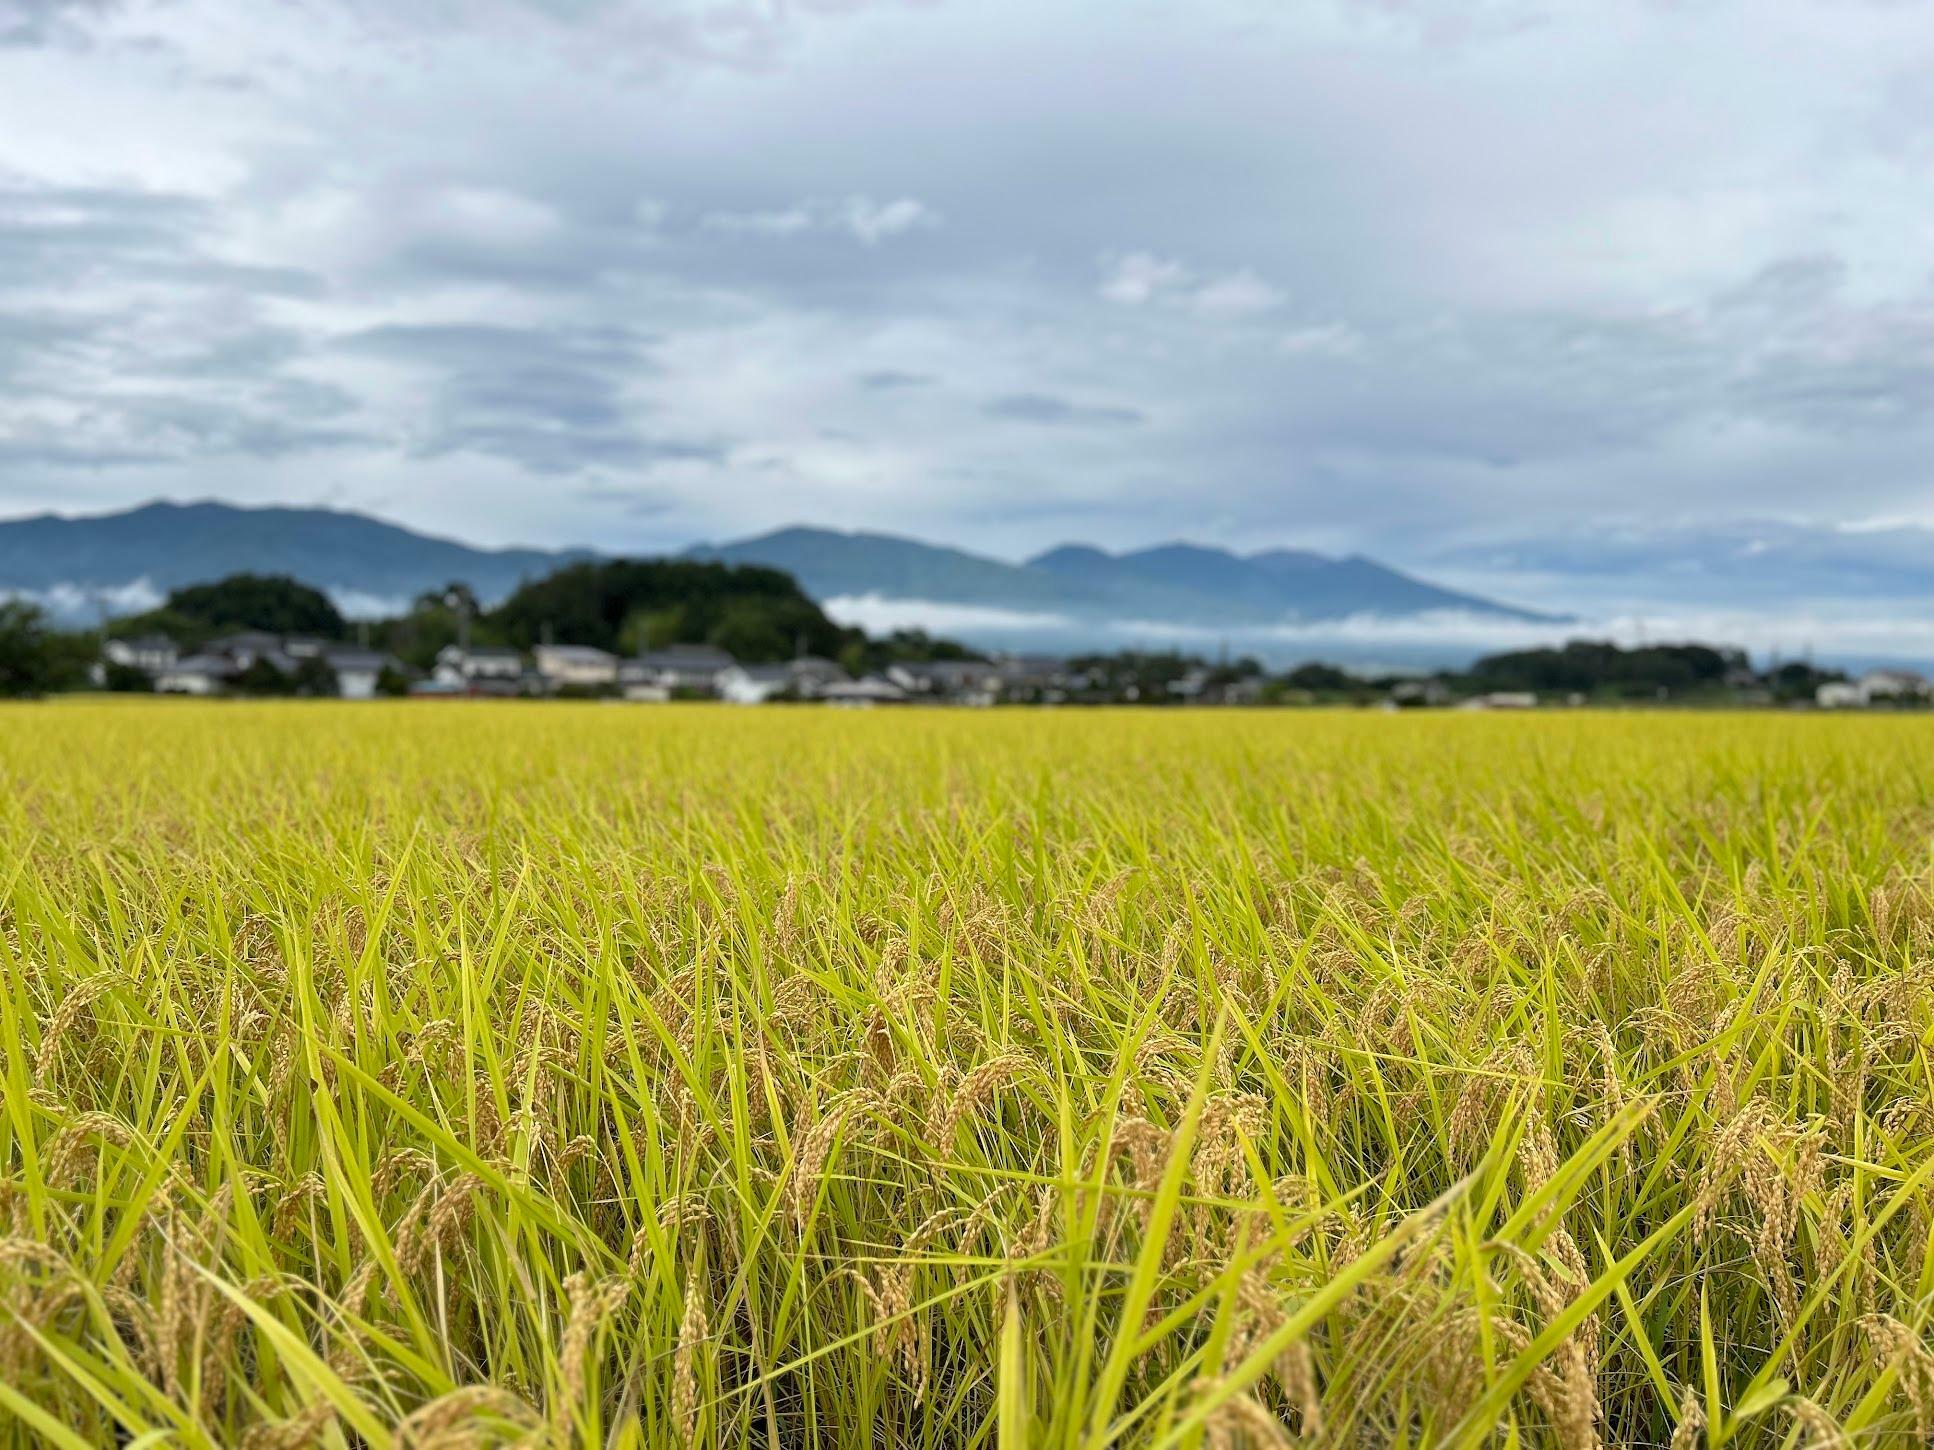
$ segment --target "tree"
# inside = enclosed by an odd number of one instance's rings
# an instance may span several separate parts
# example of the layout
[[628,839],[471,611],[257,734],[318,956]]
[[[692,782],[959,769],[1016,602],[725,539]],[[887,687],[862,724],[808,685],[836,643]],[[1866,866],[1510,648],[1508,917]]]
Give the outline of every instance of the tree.
[[103,686],[108,692],[127,693],[152,693],[154,689],[154,680],[147,672],[135,666],[109,661],[103,667]]
[[1776,699],[1783,702],[1813,701],[1821,684],[1841,682],[1847,678],[1843,671],[1817,668],[1808,661],[1789,661],[1773,669],[1766,677],[1766,683]]
[[1559,649],[1541,648],[1490,655],[1475,662],[1460,683],[1476,692],[1513,691],[1597,693],[1628,698],[1650,698],[1662,692],[1677,694],[1719,690],[1730,674],[1749,668],[1743,652],[1693,644],[1643,646],[1628,650],[1610,642],[1573,640]]
[[0,603],[0,696],[29,697],[45,693],[57,685],[56,657],[43,612],[36,606],[22,601],[10,600]]
[[243,574],[208,583],[173,590],[159,609],[116,621],[111,631],[121,638],[155,632],[167,634],[186,648],[194,648],[219,635],[246,630],[312,635],[332,640],[346,638],[346,622],[325,593],[285,576]]
[[419,611],[440,609],[474,618],[482,612],[475,593],[467,583],[460,581],[453,581],[439,590],[427,591],[417,596],[413,608]]
[[780,661],[804,650],[831,657],[858,634],[832,622],[787,573],[775,569],[679,559],[593,561],[569,566],[544,579],[525,584],[484,619],[491,633],[505,643],[526,650],[546,639],[612,650],[647,639],[654,645],[709,642],[748,662]]
[[267,658],[258,658],[232,678],[231,687],[237,694],[255,696],[268,696],[288,694],[292,689],[292,678]]
[[674,606],[660,609],[635,609],[627,617],[619,633],[616,646],[618,652],[627,655],[636,655],[678,642],[684,630],[683,610]]
[[1286,674],[1283,678],[1285,684],[1291,688],[1316,693],[1347,693],[1362,689],[1363,682],[1340,668],[1320,662],[1312,662],[1300,666]]
[[311,656],[301,660],[289,678],[290,686],[296,694],[311,697],[333,697],[339,693],[340,686],[336,673],[323,658]]

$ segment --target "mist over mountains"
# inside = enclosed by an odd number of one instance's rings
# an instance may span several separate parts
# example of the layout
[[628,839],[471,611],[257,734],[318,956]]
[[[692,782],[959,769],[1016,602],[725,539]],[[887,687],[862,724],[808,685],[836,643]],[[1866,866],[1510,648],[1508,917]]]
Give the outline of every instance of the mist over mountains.
[[1551,621],[1558,617],[1431,584],[1361,556],[1341,558],[1281,549],[1246,555],[1180,542],[1116,555],[1081,543],[1062,545],[1016,565],[896,536],[795,527],[724,545],[695,548],[694,555],[730,562],[767,564],[787,570],[819,600],[874,598],[1031,613],[1048,612],[1086,621],[1120,621],[1227,630],[1338,620],[1360,615],[1400,618],[1436,611],[1453,611],[1517,622]]

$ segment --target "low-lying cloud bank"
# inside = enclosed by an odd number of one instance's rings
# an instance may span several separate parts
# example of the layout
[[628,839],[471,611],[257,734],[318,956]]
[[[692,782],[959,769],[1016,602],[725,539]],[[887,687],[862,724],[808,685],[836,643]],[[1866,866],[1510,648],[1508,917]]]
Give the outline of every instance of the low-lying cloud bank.
[[148,578],[143,577],[122,585],[101,587],[59,584],[45,590],[0,590],[0,600],[21,600],[39,607],[55,620],[66,625],[96,625],[106,618],[145,612],[160,605],[165,596]]
[[1780,614],[1664,607],[1655,613],[1606,613],[1559,623],[1520,622],[1463,611],[1438,611],[1403,617],[1361,615],[1335,620],[1220,630],[1148,620],[1093,622],[1061,615],[1013,611],[866,595],[828,599],[824,607],[836,620],[875,631],[918,627],[996,649],[1062,651],[1073,649],[1178,649],[1186,652],[1254,654],[1275,665],[1319,658],[1362,668],[1414,669],[1461,665],[1484,653],[1557,644],[1579,638],[1608,639],[1624,645],[1689,641],[1746,649],[1758,661],[1809,654],[1816,660],[1855,668],[1876,663],[1934,663],[1934,615],[1920,602],[1853,608],[1843,605],[1801,605]]
[[[56,622],[69,628],[98,626],[103,619],[143,613],[162,605],[166,593],[145,576],[122,585],[97,587],[63,583],[44,590],[0,590],[0,600],[18,599],[37,606]],[[400,596],[384,596],[353,589],[328,589],[324,590],[344,618],[354,621],[388,618],[407,612],[412,601]]]

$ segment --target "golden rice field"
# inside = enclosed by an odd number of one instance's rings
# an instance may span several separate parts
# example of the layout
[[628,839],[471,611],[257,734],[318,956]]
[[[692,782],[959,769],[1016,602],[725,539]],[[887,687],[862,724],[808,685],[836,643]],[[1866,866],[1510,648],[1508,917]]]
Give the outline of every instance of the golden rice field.
[[127,703],[12,707],[0,712],[0,1421],[10,1444],[236,1446],[925,1446],[1910,1445],[1934,1435],[1934,995],[1934,720],[1757,715],[734,711],[715,707]]

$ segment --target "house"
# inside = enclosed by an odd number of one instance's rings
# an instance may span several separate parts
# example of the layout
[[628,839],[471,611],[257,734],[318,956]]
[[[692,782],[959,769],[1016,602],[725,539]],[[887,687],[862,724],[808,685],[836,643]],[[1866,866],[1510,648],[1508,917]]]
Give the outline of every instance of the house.
[[279,669],[287,670],[291,656],[284,650],[283,636],[265,631],[243,631],[207,641],[202,651],[203,655],[226,657],[238,671],[248,669],[259,660],[266,658]]
[[886,677],[910,696],[941,698],[964,704],[991,705],[1000,695],[1002,681],[998,666],[984,661],[946,660],[942,661],[894,663],[887,668]]
[[202,653],[175,660],[155,675],[156,692],[202,696],[214,695],[219,692],[236,671],[233,661],[228,657],[211,653]]
[[852,678],[845,669],[833,661],[818,656],[801,656],[787,663],[786,667],[791,678],[795,692],[802,698],[811,699],[820,697],[830,688],[852,683]]
[[1065,661],[1051,656],[1030,655],[1005,657],[997,662],[1002,694],[1013,697],[1054,701],[1064,698],[1067,690],[1085,688],[1088,682],[1085,678],[1071,676]]
[[626,660],[619,663],[616,682],[622,699],[637,703],[667,703],[673,698],[672,688],[658,682],[656,674],[640,667],[635,660]]
[[1867,672],[1854,682],[1836,681],[1823,683],[1816,688],[1815,701],[1822,708],[1856,708],[1926,701],[1930,695],[1930,685],[1926,678],[1916,672],[1898,669],[1875,669]]
[[1529,709],[1537,707],[1538,699],[1536,693],[1525,691],[1496,691],[1471,697],[1460,702],[1458,708],[1469,710],[1508,709]]
[[172,639],[164,635],[152,634],[128,639],[108,638],[103,644],[103,659],[110,664],[139,670],[151,676],[155,675],[175,664],[179,656],[178,647]]
[[1210,673],[1206,668],[1196,667],[1190,669],[1180,678],[1169,681],[1165,687],[1168,693],[1187,701],[1195,701],[1203,696],[1209,685]]
[[1003,657],[996,664],[1003,681],[1035,686],[1049,686],[1062,684],[1067,672],[1066,662],[1058,657],[1042,655],[1015,655]]
[[905,703],[908,698],[905,691],[891,681],[879,675],[869,675],[856,680],[849,679],[831,682],[817,687],[816,698],[830,704],[852,707],[868,707],[881,704]]
[[731,654],[715,647],[701,644],[673,644],[660,649],[646,652],[620,665],[619,681],[625,688],[627,698],[649,698],[633,694],[634,689],[655,689],[664,691],[662,699],[677,693],[717,694],[719,676],[737,663]]
[[508,647],[451,644],[438,651],[432,677],[441,684],[456,687],[474,687],[481,684],[494,684],[500,693],[507,687],[514,689],[523,678],[525,671],[524,655],[519,651]]
[[1926,699],[1929,690],[1928,681],[1921,675],[1910,670],[1875,669],[1862,675],[1857,685],[1863,704],[1891,703]]
[[381,675],[385,669],[400,669],[398,663],[383,653],[356,648],[332,647],[322,653],[321,658],[335,674],[338,694],[344,699],[370,699],[376,696]]
[[778,696],[790,693],[794,687],[794,678],[788,666],[783,664],[753,665],[735,664],[717,677],[717,687],[720,698],[735,704],[762,704]]
[[614,654],[594,647],[577,645],[539,645],[533,653],[537,673],[548,688],[594,688],[616,684],[618,677],[618,658]]
[[1448,689],[1441,681],[1433,679],[1399,681],[1390,691],[1391,702],[1402,708],[1416,708],[1439,707],[1448,703],[1450,697]]

